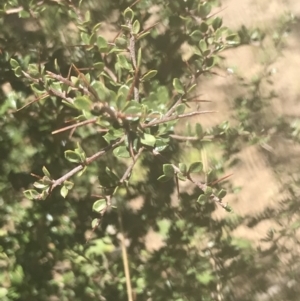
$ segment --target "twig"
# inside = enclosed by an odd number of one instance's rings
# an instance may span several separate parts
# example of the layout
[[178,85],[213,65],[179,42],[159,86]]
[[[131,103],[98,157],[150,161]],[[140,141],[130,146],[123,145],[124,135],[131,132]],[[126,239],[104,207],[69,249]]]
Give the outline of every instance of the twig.
[[104,70],[109,76],[110,76],[112,80],[116,83],[118,82],[117,76],[114,74],[112,70],[111,70],[106,66],[105,65]]
[[83,87],[77,87],[73,82],[62,76],[49,71],[46,71],[46,72],[50,77],[55,79],[59,81],[64,83],[70,87],[71,87],[76,90],[80,90],[82,92],[87,95],[91,94],[90,93],[87,88]]
[[52,132],[53,135],[64,131],[68,131],[67,130],[75,128],[75,129],[80,126],[97,122],[98,119],[97,118],[93,118],[93,119],[83,121],[66,127],[56,130]]
[[205,141],[207,139],[213,139],[214,136],[204,136],[201,138],[200,138],[196,136],[195,137],[193,136],[183,136],[174,134],[170,134],[169,136],[174,139],[181,141]]
[[124,142],[125,138],[126,137],[122,137],[116,142],[110,145],[109,145],[100,151],[90,157],[86,159],[85,163],[80,165],[76,167],[60,178],[56,180],[53,180],[50,190],[51,191],[56,187],[60,185],[65,181],[67,180],[75,174],[82,170],[84,167],[90,164],[97,159],[106,153],[110,150],[115,148]]
[[141,147],[138,152],[134,157],[132,162],[128,167],[124,174],[120,180],[120,182],[118,183],[122,184],[129,176],[137,160],[141,154],[144,150],[144,147]]
[[24,108],[40,100],[47,98],[49,95],[50,94],[46,93],[41,96],[37,98],[36,98],[33,100],[27,103],[20,108],[15,111],[16,112],[23,110]]
[[118,210],[118,219],[121,233],[120,237],[120,241],[122,253],[122,258],[124,269],[126,281],[126,285],[127,291],[128,301],[133,301],[133,292],[131,282],[129,264],[128,257],[126,247],[124,233],[122,218],[120,210]]
[[173,115],[169,117],[163,118],[159,120],[155,120],[148,123],[146,123],[142,124],[142,127],[145,128],[156,125],[167,122],[188,117],[196,116],[202,114],[215,113],[218,111],[195,111],[197,112],[193,112],[184,114],[177,115]]
[[171,138],[181,141],[198,141],[202,139],[198,137],[188,136],[183,136],[172,134],[168,136],[172,137]]
[[[135,35],[133,31],[133,28],[131,20],[128,20],[128,25],[130,29],[129,49],[129,50],[131,61],[135,71],[134,78],[132,85],[133,90],[134,94],[134,100],[138,102],[139,102],[139,81],[138,77],[139,71],[139,67],[137,66],[136,53],[136,44],[135,46],[136,40]],[[127,94],[130,95],[131,93]]]
[[[120,240],[121,247],[122,253],[122,258],[124,269],[125,276],[126,280],[126,285],[127,291],[128,301],[133,301],[133,292],[131,282],[129,264],[128,256],[125,241],[125,237],[123,225],[121,212],[119,208],[118,211],[118,219],[121,233]],[[137,160],[143,151],[145,147],[141,147],[138,152],[133,159],[133,162],[130,164],[120,180],[119,184],[121,184],[129,177],[134,166]]]
[[[223,200],[219,198],[214,194],[213,193],[208,197],[222,207],[224,209],[225,209],[227,212],[230,207],[229,208],[228,204],[225,204],[221,201]],[[202,183],[199,181],[197,181],[197,182],[192,179],[190,175],[187,175],[187,179],[197,186],[198,187],[203,191],[204,191],[209,187],[206,183]],[[153,154],[163,159],[163,161],[168,162],[159,152],[155,151],[153,151]],[[171,164],[174,169],[175,173],[179,174],[181,173],[180,169],[176,166],[177,165]],[[222,180],[232,175],[229,175],[221,179]],[[219,179],[218,181],[220,181]]]
[[[209,198],[219,205],[224,209],[227,211],[229,207],[228,208],[228,204],[224,204],[222,201],[222,199],[218,198],[215,194],[211,194]],[[189,175],[188,179],[203,191],[204,191],[209,187],[206,183],[202,183],[199,181],[194,181]]]

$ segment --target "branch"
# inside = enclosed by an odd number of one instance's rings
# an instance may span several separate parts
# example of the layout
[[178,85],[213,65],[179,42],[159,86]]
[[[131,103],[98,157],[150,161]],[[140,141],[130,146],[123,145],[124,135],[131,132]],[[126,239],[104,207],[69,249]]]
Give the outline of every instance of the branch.
[[45,72],[49,75],[48,76],[57,80],[64,83],[70,87],[71,87],[75,90],[79,90],[84,93],[84,94],[89,95],[90,93],[87,88],[83,87],[77,87],[73,82],[62,76],[49,71],[47,71]]
[[[133,30],[132,24],[130,20],[128,20],[128,25],[130,29],[129,49],[129,50],[131,61],[135,71],[134,78],[132,85],[133,90],[134,94],[134,100],[138,102],[139,102],[139,85],[138,81],[139,67],[137,66],[136,53],[136,41],[135,36]],[[128,95],[132,94],[129,91]]]
[[138,152],[134,157],[132,162],[128,167],[124,174],[120,180],[119,184],[120,183],[121,184],[130,176],[132,169],[133,169],[136,162],[139,157],[144,150],[144,147],[141,147]]
[[169,136],[174,139],[176,140],[183,141],[205,141],[205,139],[213,139],[214,136],[205,136],[201,138],[192,136],[183,136],[174,134],[170,134]]
[[84,167],[90,164],[97,159],[103,155],[110,150],[115,148],[124,142],[125,138],[126,137],[123,137],[116,142],[110,145],[109,145],[100,151],[90,157],[86,159],[85,163],[80,165],[76,167],[60,178],[56,180],[53,180],[50,190],[51,191],[56,187],[60,185],[65,181],[67,180],[75,174],[82,170],[83,170]]
[[[222,207],[224,209],[227,211],[231,208],[227,205],[229,204],[225,204],[221,201],[223,200],[219,198],[213,193],[208,197]],[[199,181],[197,181],[197,182],[192,179],[190,175],[187,175],[187,179],[198,187],[203,191],[204,191],[209,187],[206,183],[202,183]],[[168,162],[159,152],[155,151],[153,151],[153,154],[160,157],[163,161]],[[175,165],[170,163],[168,163],[172,165],[176,174],[180,174],[181,172],[179,168]],[[220,180],[222,180],[232,175],[229,175],[222,179]]]
[[[219,205],[224,209],[225,209],[227,212],[229,207],[227,203],[225,205],[222,201],[222,199],[218,198],[215,194],[211,194],[210,197],[211,201],[212,200]],[[203,191],[205,191],[207,189],[208,185],[199,181],[194,181],[189,175],[188,179]]]
[[56,130],[52,132],[53,135],[61,132],[66,131],[70,129],[76,128],[80,126],[86,125],[87,124],[96,123],[98,119],[97,118],[93,118],[93,119],[83,121],[69,126],[67,126],[63,128]]
[[148,123],[146,123],[142,124],[142,128],[146,128],[152,126],[167,122],[188,117],[196,116],[202,114],[215,113],[218,111],[195,111],[197,112],[193,112],[184,114],[177,115],[173,115],[169,117],[163,118],[159,120],[155,120]]

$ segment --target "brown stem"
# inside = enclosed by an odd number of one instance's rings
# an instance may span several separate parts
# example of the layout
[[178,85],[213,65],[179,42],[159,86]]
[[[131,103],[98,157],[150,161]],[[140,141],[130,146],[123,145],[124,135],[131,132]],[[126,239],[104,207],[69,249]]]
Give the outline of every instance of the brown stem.
[[122,137],[116,142],[110,145],[109,145],[100,151],[90,157],[86,159],[85,164],[82,164],[76,167],[60,178],[56,180],[53,180],[53,183],[50,190],[51,191],[56,187],[60,185],[65,181],[67,180],[75,174],[82,170],[84,167],[90,164],[97,159],[106,153],[110,150],[115,148],[124,142],[125,138],[126,137]]
[[61,132],[66,131],[70,129],[76,128],[80,126],[97,122],[98,119],[96,118],[94,118],[90,120],[86,120],[69,126],[56,130],[52,132],[53,135]]
[[167,122],[188,117],[196,116],[202,114],[214,113],[217,111],[196,111],[198,112],[194,112],[183,114],[177,115],[173,115],[169,117],[160,119],[161,120],[155,120],[148,123],[143,124],[142,127],[145,128],[156,125]]

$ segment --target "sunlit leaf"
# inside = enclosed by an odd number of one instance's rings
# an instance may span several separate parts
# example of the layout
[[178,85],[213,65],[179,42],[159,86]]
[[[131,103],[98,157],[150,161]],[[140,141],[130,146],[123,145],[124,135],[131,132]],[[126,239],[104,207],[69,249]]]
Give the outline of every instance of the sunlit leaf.
[[174,167],[170,164],[164,164],[163,167],[163,172],[166,177],[173,177],[174,175]]
[[191,173],[197,173],[202,172],[203,168],[203,163],[201,162],[195,162],[191,164],[188,171],[189,175]]
[[124,18],[129,20],[132,21],[134,17],[134,13],[132,9],[128,7],[128,9],[127,7],[123,13],[124,17]]
[[69,191],[66,186],[63,185],[60,191],[61,196],[64,198],[66,197]]
[[100,212],[107,207],[107,203],[106,199],[100,199],[96,201],[95,201],[93,205],[93,208],[92,209],[97,212]]
[[156,138],[152,135],[146,133],[142,133],[144,134],[142,135],[140,140],[142,144],[147,146],[154,147],[156,142]]
[[81,162],[81,158],[79,154],[74,151],[70,150],[66,150],[68,151],[65,151],[64,155],[67,160],[74,163],[79,163]]
[[87,110],[85,111],[91,110],[92,104],[91,100],[90,100],[85,96],[80,96],[76,98],[75,97],[74,103],[75,107],[80,110]]

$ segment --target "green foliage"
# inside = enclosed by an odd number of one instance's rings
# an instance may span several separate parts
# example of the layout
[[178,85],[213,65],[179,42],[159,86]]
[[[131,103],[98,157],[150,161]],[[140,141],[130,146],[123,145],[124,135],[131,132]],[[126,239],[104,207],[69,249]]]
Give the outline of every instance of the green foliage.
[[[218,1],[138,1],[133,6],[127,1],[34,2],[15,0],[6,2],[1,8],[1,69],[4,73],[2,83],[8,82],[13,90],[2,95],[5,100],[0,108],[1,144],[0,187],[1,221],[0,300],[126,300],[130,282],[136,300],[215,300],[222,296],[226,300],[256,300],[243,278],[251,274],[260,285],[260,290],[268,289],[261,267],[256,264],[255,250],[248,240],[232,237],[232,231],[245,220],[232,213],[222,220],[212,216],[216,208],[230,212],[232,208],[222,201],[232,189],[228,183],[220,185],[218,178],[222,177],[227,160],[240,148],[245,139],[251,143],[264,143],[259,131],[258,116],[265,105],[258,92],[263,76],[253,81],[253,97],[247,100],[242,96],[235,101],[236,119],[241,123],[235,127],[226,122],[206,130],[199,122],[192,126],[189,118],[209,112],[201,111],[193,103],[199,76],[208,75],[222,60],[222,51],[253,40],[263,40],[263,34],[250,33],[243,27],[238,35],[223,25],[222,19],[214,13],[218,9]],[[206,144],[222,150],[222,161],[211,165],[209,170],[199,157],[182,159],[183,154],[199,153]],[[275,128],[287,128],[295,141],[299,140],[299,124],[295,121],[290,127],[284,121]],[[154,230],[161,240],[153,250],[147,248],[146,233]],[[183,44],[188,44],[194,51],[188,61],[183,61],[180,50]],[[159,24],[154,23],[147,27],[153,5],[159,8]],[[24,25],[26,21],[37,30],[28,32],[25,25],[15,30],[10,14]],[[286,230],[286,238],[299,228],[298,216]],[[282,204],[282,218],[290,213],[292,201]],[[275,232],[270,231],[265,239],[278,248]],[[131,206],[131,200],[139,200],[143,203],[136,213]],[[263,217],[251,218],[247,220],[249,225],[258,223]],[[180,137],[183,120],[188,124],[186,132]],[[113,25],[117,31],[107,36],[106,29]],[[241,289],[235,294],[235,284],[241,282]],[[296,200],[298,191],[294,188],[292,197]],[[3,47],[2,41],[7,41],[7,47]],[[163,24],[164,32],[157,28]],[[294,213],[300,208],[293,207]]]

